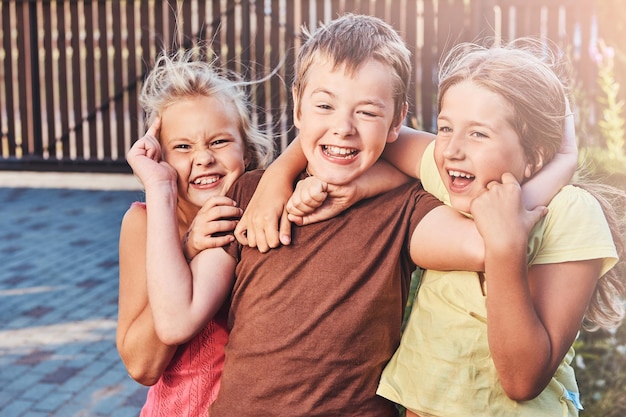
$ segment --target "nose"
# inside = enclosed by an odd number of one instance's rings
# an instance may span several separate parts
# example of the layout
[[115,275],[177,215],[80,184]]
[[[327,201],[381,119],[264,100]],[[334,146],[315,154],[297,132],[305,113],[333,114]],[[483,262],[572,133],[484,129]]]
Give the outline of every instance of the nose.
[[463,156],[463,139],[462,135],[453,134],[449,140],[448,140],[443,152],[444,158],[449,159],[461,159]]
[[353,135],[355,133],[355,129],[353,121],[351,116],[347,115],[338,114],[336,118],[335,118],[333,130],[334,135],[341,137],[345,137]]
[[213,152],[208,149],[201,149],[197,151],[196,151],[194,156],[194,160],[196,165],[207,165],[211,164],[215,162],[215,157],[213,153]]

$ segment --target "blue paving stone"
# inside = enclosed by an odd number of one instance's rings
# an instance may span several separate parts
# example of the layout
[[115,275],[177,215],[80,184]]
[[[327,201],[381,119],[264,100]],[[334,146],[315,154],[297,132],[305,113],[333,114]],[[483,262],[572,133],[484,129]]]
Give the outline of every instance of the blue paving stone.
[[0,280],[0,417],[137,416],[145,398],[146,389],[129,378],[115,349],[115,321],[117,317],[118,244],[120,223],[123,215],[132,202],[141,199],[142,192],[14,188],[0,188]]

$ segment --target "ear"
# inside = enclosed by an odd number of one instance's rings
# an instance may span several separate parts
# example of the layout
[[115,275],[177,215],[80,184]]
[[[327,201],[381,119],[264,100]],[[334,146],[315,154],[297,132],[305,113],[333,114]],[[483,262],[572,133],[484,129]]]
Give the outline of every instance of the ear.
[[524,178],[529,178],[535,174],[540,170],[541,170],[544,164],[543,155],[543,153],[544,152],[540,151],[535,154],[536,160],[535,164],[530,163],[527,163],[524,173]]
[[298,91],[297,87],[293,87],[292,90],[292,98],[294,103],[293,108],[293,116],[294,124],[296,128],[300,129],[300,120],[301,122],[300,108]]
[[390,129],[387,138],[387,143],[394,142],[398,138],[400,130],[402,126],[408,112],[408,103],[405,102],[403,105],[399,115],[397,117]]

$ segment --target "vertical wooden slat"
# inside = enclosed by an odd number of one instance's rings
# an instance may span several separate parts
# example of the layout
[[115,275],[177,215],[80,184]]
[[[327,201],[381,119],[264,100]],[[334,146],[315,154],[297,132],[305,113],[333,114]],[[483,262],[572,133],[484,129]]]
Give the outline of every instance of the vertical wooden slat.
[[421,69],[423,82],[422,89],[422,129],[426,131],[434,131],[433,120],[434,115],[433,108],[435,104],[436,97],[434,93],[435,88],[428,88],[433,82],[435,61],[432,48],[436,41],[434,22],[434,9],[433,0],[424,0],[424,47],[422,51]]
[[[257,80],[265,76],[266,66],[265,45],[266,47],[265,30],[265,13],[263,4],[255,3],[255,11],[256,33],[254,39],[255,47],[254,45],[255,56]],[[256,121],[258,126],[264,127],[267,119],[264,113],[266,93],[265,82],[261,82],[254,85],[254,110]],[[269,68],[270,72],[273,68]]]
[[15,11],[15,3],[4,3],[2,8],[3,12],[2,18],[3,36],[3,48],[5,52],[4,62],[3,64],[5,79],[4,78],[5,93],[6,101],[5,99],[7,121],[6,122],[6,131],[2,134],[6,134],[8,141],[7,145],[9,157],[13,157],[17,156],[17,141],[15,103],[14,83],[13,62],[13,55],[14,45],[12,41],[12,34],[24,29],[18,27],[16,31],[17,20],[11,20],[11,13]]
[[[270,62],[276,63],[280,62],[281,56],[281,51],[279,50],[280,40],[280,23],[279,16],[280,4],[279,0],[271,0],[272,18],[272,24],[270,30],[270,43],[271,47],[270,54]],[[270,80],[270,89],[271,93],[270,104],[270,109],[266,109],[271,114],[272,128],[275,132],[280,125],[279,124],[281,109],[280,91],[281,87],[280,83],[276,76]],[[277,146],[281,146],[280,142]]]
[[[417,40],[417,17],[418,13],[416,0],[407,0],[406,5],[406,9],[404,17],[405,21],[405,29],[402,35],[411,53],[413,63],[412,74],[409,86],[408,98],[409,104],[409,119],[414,118],[416,114],[416,90],[417,80],[415,75],[417,62],[416,60],[417,54],[416,42]],[[384,16],[378,16],[380,17],[384,19]]]
[[65,21],[65,12],[63,3],[56,3],[56,20],[58,37],[57,38],[56,49],[58,52],[58,58],[57,62],[58,70],[58,78],[56,81],[58,88],[58,110],[60,114],[60,136],[57,140],[62,149],[62,158],[70,158],[70,145],[68,109],[68,92],[66,86],[68,82],[67,75],[67,57]]
[[236,64],[235,47],[235,39],[236,41],[235,32],[235,6],[233,3],[227,2],[227,8],[223,17],[225,18],[226,26],[227,61],[225,66],[230,70],[236,71],[237,69],[235,65]]
[[[138,93],[139,95],[138,84],[139,80],[136,62],[137,62],[137,53],[135,32],[136,20],[134,3],[131,1],[126,2],[126,30],[128,35],[127,42],[127,48],[128,57],[127,72],[128,76],[127,80],[128,84],[128,117],[131,140],[139,135],[139,130],[137,114],[138,114]],[[125,155],[125,151],[130,147],[125,137],[123,150],[120,150],[120,157]]]
[[221,15],[222,17],[221,4],[221,0],[212,0],[212,9],[213,21],[211,26],[212,32],[212,38],[213,49],[216,54],[216,65],[223,65],[222,61],[223,61],[221,52],[222,46],[221,34],[223,29]]
[[47,152],[50,157],[56,157],[55,142],[55,125],[56,121],[55,114],[57,110],[56,101],[53,92],[52,86],[55,81],[53,78],[53,64],[52,25],[52,14],[49,2],[43,2],[42,7],[42,14],[44,37],[44,41],[43,46],[45,51],[44,66],[45,67],[43,71],[44,75],[45,95],[45,100],[46,128],[48,140],[48,147]]
[[182,46],[189,49],[195,44],[194,40],[196,35],[193,31],[192,18],[192,13],[191,9],[192,1],[184,1],[181,3],[182,9],[182,27],[183,39]]
[[99,61],[99,104],[101,120],[101,134],[103,153],[105,155],[111,155],[112,148],[111,143],[112,133],[110,113],[109,92],[109,79],[108,44],[107,12],[105,0],[99,0],[97,5],[98,9],[97,14],[97,26],[99,34],[98,47],[100,52]]
[[98,129],[96,103],[96,77],[95,72],[96,64],[94,30],[98,26],[94,25],[93,5],[93,1],[87,1],[84,8],[85,22],[85,39],[86,49],[85,66],[86,86],[85,93],[87,116],[89,135],[89,147],[94,155],[98,142]]
[[[5,94],[6,86],[5,63],[6,56],[4,59],[0,59],[0,158],[9,157],[8,148],[9,141],[7,135],[6,118],[4,114],[4,110],[7,106]],[[1,2],[0,3],[0,21],[2,21],[2,27],[0,27],[0,43],[2,52],[4,52],[4,44],[6,35],[5,31],[9,26],[5,26],[4,20],[8,7]],[[3,26],[5,30],[1,30]]]
[[555,3],[550,3],[547,7],[547,14],[548,12],[546,33],[547,39],[554,43],[560,47],[563,47],[561,38],[560,40],[559,25],[559,5]]
[[[108,158],[115,158],[124,149],[125,127],[126,122],[124,105],[125,99],[123,76],[122,72],[124,71],[123,64],[124,57],[122,51],[122,21],[119,17],[112,19],[113,74],[113,88],[114,93],[111,98],[115,120],[115,125],[116,131],[115,135],[116,143],[115,152],[105,156]],[[121,6],[120,2],[112,2],[112,12],[113,16],[121,16]]]
[[164,23],[168,30],[164,34],[164,40],[168,46],[168,49],[177,49],[183,45],[182,40],[182,35],[178,33],[176,25],[177,25],[177,20],[176,22],[178,8],[178,4],[177,0],[168,0],[165,5],[166,5],[166,9],[164,15]]
[[[297,52],[295,47],[296,43],[296,35],[300,29],[295,27],[295,8],[293,3],[288,2],[286,12],[286,28],[285,32],[286,40],[286,54],[283,73],[286,85],[286,92],[283,104],[285,127],[288,133],[283,133],[285,142],[291,142],[295,137],[296,133],[293,127],[293,105],[291,89],[293,83],[295,56]],[[281,148],[277,146],[278,150]]]
[[29,124],[29,120],[28,116],[31,110],[30,102],[32,94],[32,86],[30,82],[32,76],[30,56],[31,52],[30,41],[30,32],[28,3],[25,2],[16,4],[17,30],[17,50],[23,52],[18,55],[18,68],[24,69],[17,72],[18,90],[18,104],[20,129],[16,133],[16,138],[19,142],[21,149],[20,153],[25,156],[31,157],[34,153],[33,149],[34,145],[28,128]]
[[[72,81],[70,85],[72,93],[72,109],[74,124],[72,129],[74,132],[76,152],[78,159],[84,159],[89,156],[85,154],[83,135],[84,133],[82,115],[82,106],[83,94],[81,86],[81,58],[80,37],[79,18],[81,18],[78,11],[78,4],[75,2],[70,2],[71,36],[70,42],[72,49],[71,63],[72,73]],[[95,150],[93,148],[91,151],[93,156]]]

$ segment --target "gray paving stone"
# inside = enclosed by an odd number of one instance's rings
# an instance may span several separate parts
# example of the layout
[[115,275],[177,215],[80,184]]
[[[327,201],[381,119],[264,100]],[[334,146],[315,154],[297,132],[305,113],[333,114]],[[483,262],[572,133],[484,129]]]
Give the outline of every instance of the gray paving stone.
[[141,199],[141,193],[136,191],[115,191],[9,188],[0,188],[0,249],[0,375],[0,417],[82,417],[137,416],[144,401],[147,390],[129,378],[115,349],[115,327],[117,315],[117,249],[121,219],[131,202]]

